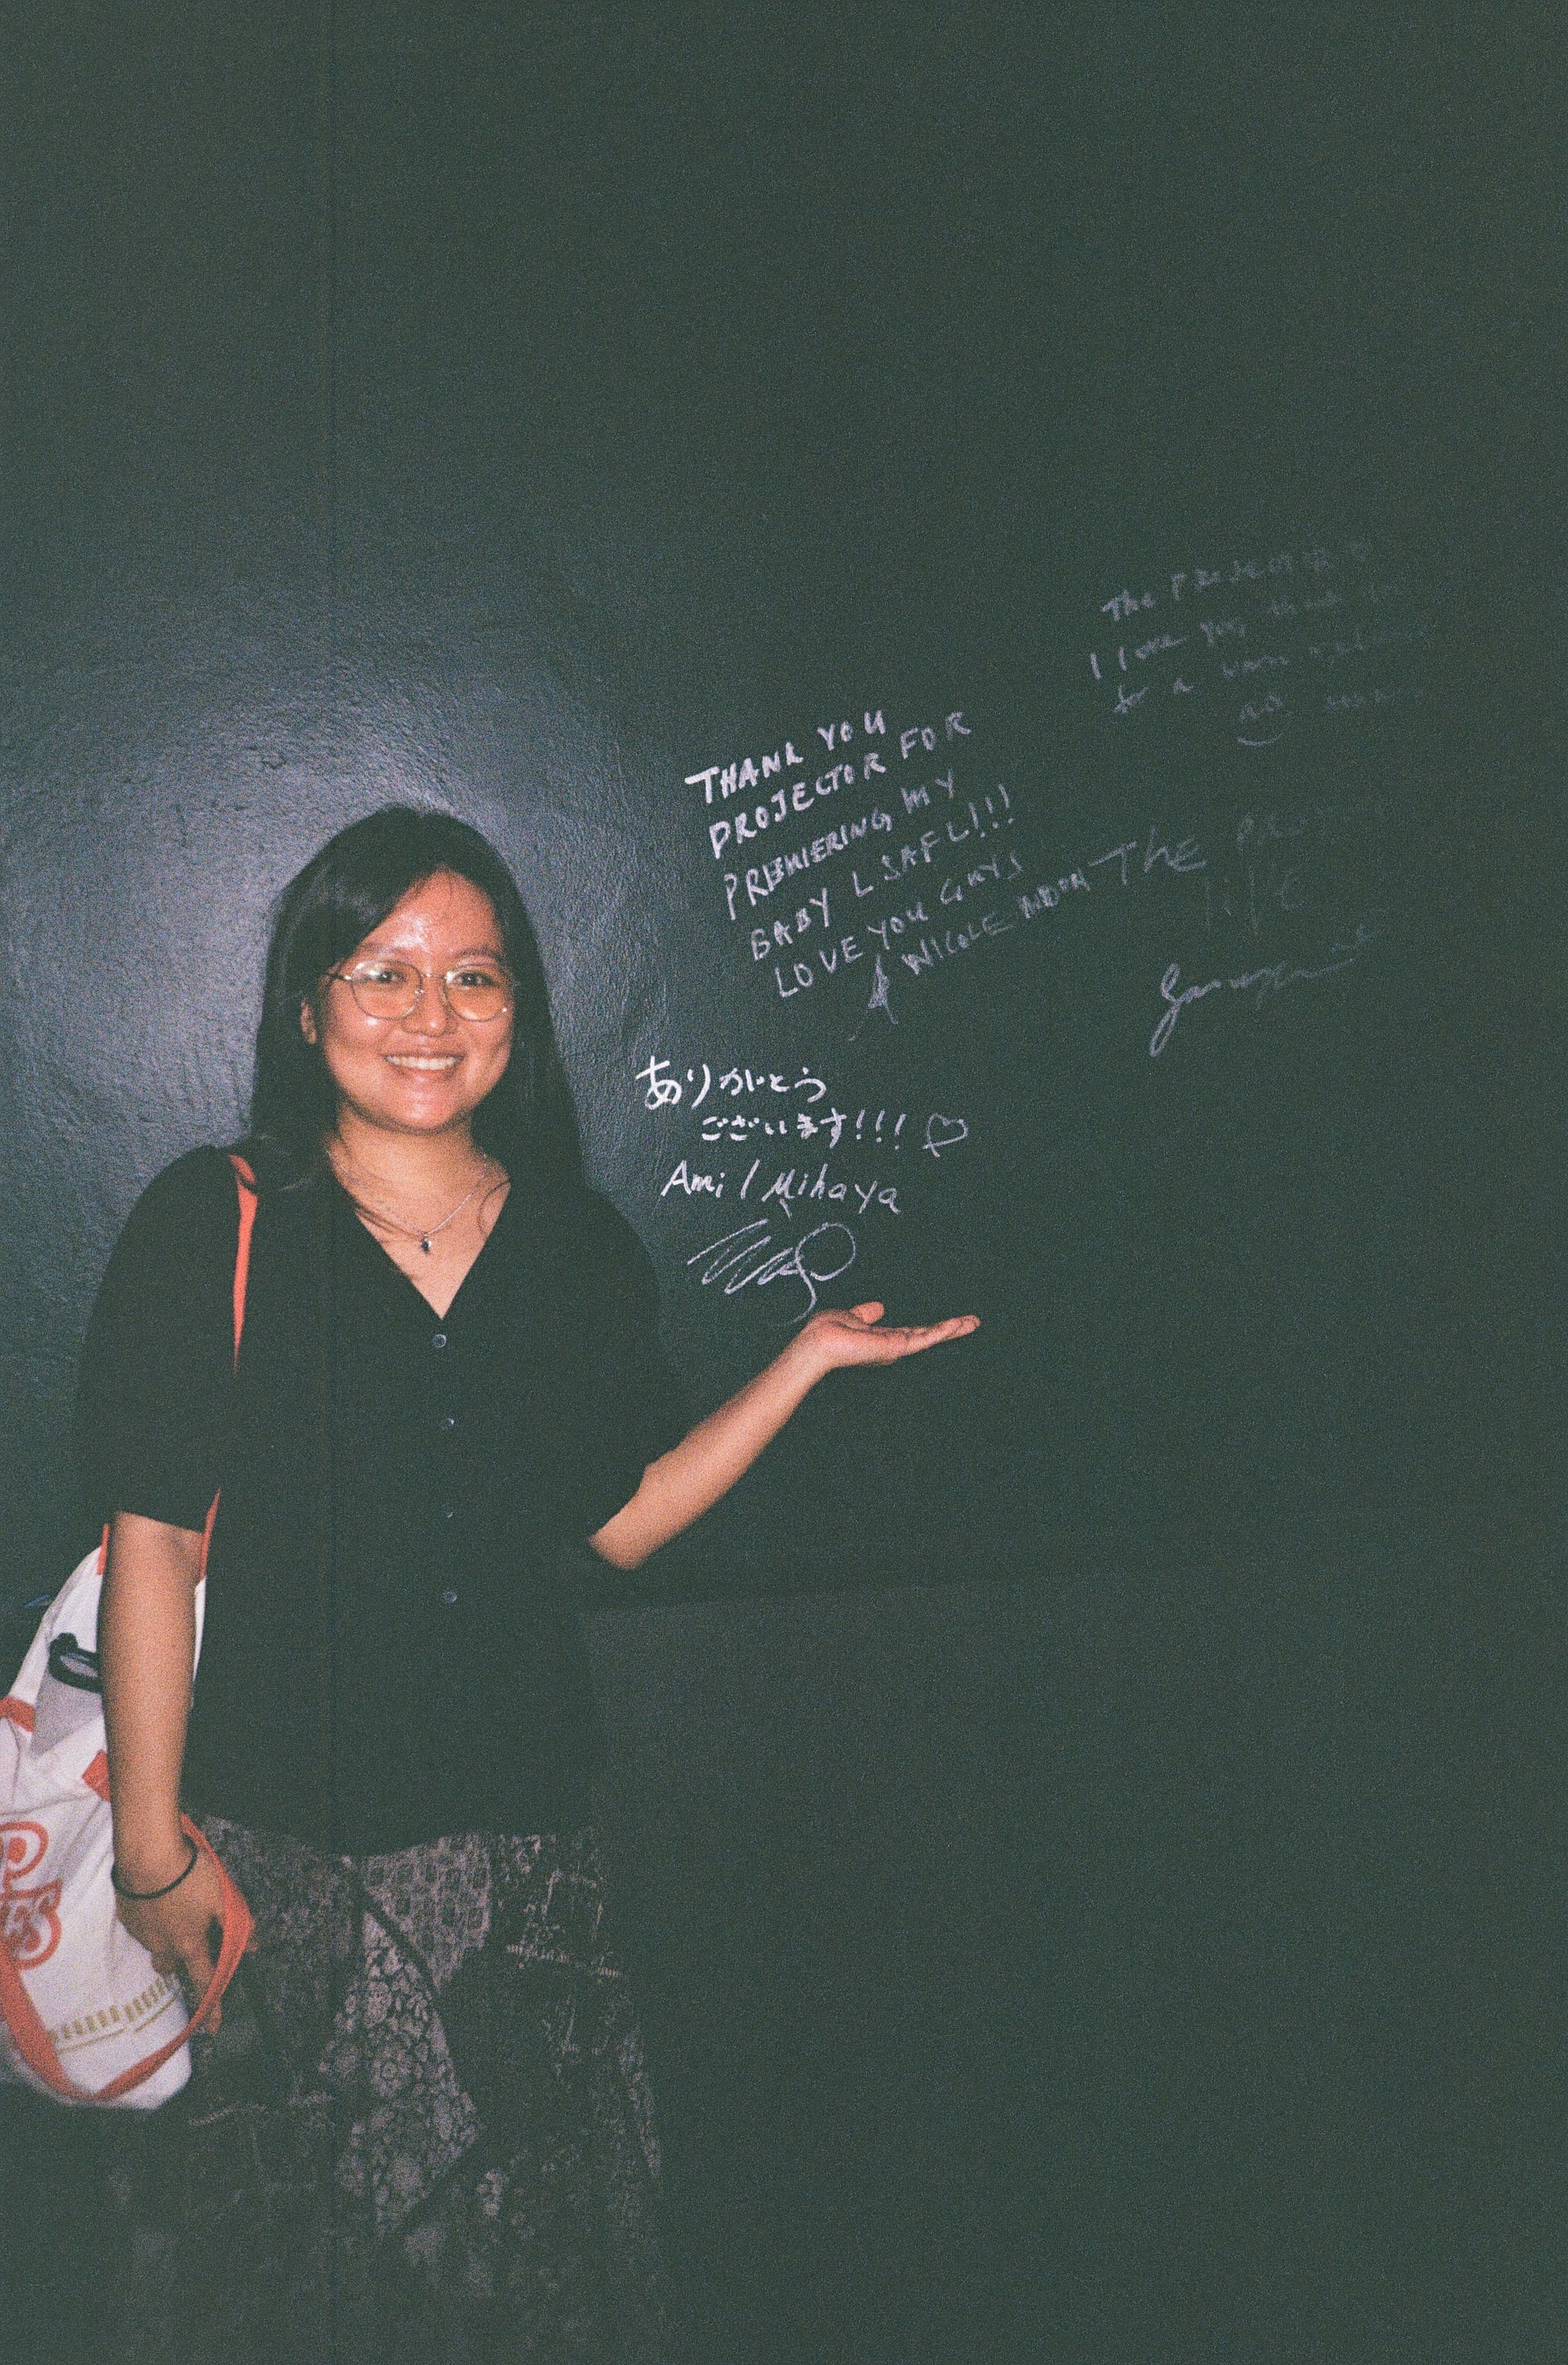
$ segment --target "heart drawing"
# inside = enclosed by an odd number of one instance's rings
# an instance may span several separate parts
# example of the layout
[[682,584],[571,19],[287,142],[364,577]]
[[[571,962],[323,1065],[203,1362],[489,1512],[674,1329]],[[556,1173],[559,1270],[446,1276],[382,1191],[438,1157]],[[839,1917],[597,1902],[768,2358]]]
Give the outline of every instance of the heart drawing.
[[962,1118],[933,1114],[927,1118],[924,1145],[935,1158],[939,1158],[941,1152],[965,1139],[969,1132],[967,1122]]

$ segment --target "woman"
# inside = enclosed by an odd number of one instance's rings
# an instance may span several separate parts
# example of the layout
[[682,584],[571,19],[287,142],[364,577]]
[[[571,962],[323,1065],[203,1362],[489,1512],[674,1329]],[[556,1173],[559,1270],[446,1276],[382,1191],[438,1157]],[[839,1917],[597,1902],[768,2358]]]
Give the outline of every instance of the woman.
[[[100,1626],[121,1918],[197,1992],[210,1976],[218,1879],[179,1833],[184,1795],[255,1913],[256,1950],[188,2094],[154,2122],[119,2190],[138,2233],[123,2322],[129,2355],[652,2357],[662,2315],[647,2204],[656,2158],[638,2046],[609,1945],[590,1806],[596,1751],[584,1655],[562,1565],[572,1541],[628,1570],[690,1524],[739,1478],[819,1379],[839,1365],[892,1361],[973,1329],[973,1317],[890,1330],[877,1304],[817,1314],[739,1395],[689,1429],[657,1344],[652,1268],[628,1227],[586,1185],[536,945],[510,874],[480,835],[449,815],[390,807],[341,832],[285,891],[269,958],[247,1156],[260,1186],[241,1357],[233,1369],[230,1297],[239,1213],[229,1159],[199,1149],[165,1171],[137,1203],[93,1315],[80,1407],[80,1452],[111,1535]],[[189,1685],[203,1525],[219,1485],[199,1683]]]

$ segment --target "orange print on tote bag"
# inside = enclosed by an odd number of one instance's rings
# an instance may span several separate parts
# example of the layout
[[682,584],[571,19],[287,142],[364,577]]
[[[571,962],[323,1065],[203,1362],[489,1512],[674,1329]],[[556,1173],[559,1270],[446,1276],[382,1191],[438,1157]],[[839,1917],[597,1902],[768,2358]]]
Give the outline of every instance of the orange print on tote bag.
[[[249,1941],[252,1923],[242,1895],[222,1867],[222,1942],[213,1980],[187,2022],[181,1981],[154,1968],[151,1955],[118,1921],[111,1881],[113,1840],[106,1738],[96,1654],[98,1608],[107,1538],[77,1566],[49,1607],[0,1714],[0,2079],[24,2083],[65,2102],[152,2109],[184,2088],[191,2073],[189,2034],[207,2024]],[[232,1157],[240,1197],[239,1241],[233,1283],[233,1353],[238,1360],[256,1198],[253,1175],[241,1160]],[[218,1505],[216,1496],[207,1515],[196,1605],[197,1653],[202,1631],[207,1552]],[[184,1815],[181,1828],[196,1847],[218,1864],[203,1833]]]

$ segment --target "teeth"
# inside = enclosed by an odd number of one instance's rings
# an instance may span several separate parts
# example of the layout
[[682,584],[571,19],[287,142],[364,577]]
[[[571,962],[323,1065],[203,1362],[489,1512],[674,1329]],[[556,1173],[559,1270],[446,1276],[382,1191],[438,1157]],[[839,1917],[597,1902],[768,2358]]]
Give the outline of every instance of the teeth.
[[389,1055],[389,1063],[398,1067],[431,1072],[448,1072],[459,1063],[459,1056],[442,1057],[425,1057]]

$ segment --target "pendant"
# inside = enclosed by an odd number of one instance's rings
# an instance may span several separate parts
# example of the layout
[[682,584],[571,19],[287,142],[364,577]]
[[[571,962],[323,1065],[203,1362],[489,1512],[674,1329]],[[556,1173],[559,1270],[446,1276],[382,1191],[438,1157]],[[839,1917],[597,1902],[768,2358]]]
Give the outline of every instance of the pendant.
[[431,1244],[430,1239],[421,1237],[420,1242],[420,1249],[427,1254],[431,1253]]

